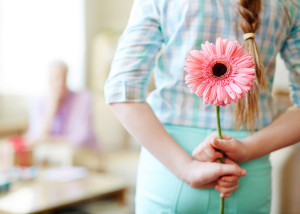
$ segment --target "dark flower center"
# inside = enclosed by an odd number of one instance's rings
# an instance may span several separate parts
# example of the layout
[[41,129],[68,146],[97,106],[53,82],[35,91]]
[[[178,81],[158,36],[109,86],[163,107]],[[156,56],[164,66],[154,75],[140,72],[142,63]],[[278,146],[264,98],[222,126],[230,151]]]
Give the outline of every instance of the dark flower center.
[[219,77],[223,75],[227,72],[227,68],[224,64],[220,63],[216,63],[213,67],[212,69],[213,75]]

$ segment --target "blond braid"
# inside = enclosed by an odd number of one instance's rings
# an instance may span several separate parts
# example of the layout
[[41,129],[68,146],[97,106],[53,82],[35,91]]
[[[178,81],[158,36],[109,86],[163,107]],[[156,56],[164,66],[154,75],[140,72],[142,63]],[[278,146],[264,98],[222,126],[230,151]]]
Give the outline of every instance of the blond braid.
[[[243,124],[244,129],[249,129],[253,131],[255,128],[255,118],[259,118],[259,95],[260,91],[265,91],[267,87],[266,84],[266,76],[264,73],[263,65],[261,61],[260,54],[255,41],[254,38],[248,38],[243,42],[244,51],[249,52],[253,57],[255,64],[256,75],[256,79],[253,83],[253,87],[243,100],[242,98],[236,103],[235,108],[234,117],[237,129],[238,128]],[[244,33],[255,33],[259,26],[259,13],[261,10],[261,0],[239,0],[238,7],[239,13],[241,14],[240,27]]]

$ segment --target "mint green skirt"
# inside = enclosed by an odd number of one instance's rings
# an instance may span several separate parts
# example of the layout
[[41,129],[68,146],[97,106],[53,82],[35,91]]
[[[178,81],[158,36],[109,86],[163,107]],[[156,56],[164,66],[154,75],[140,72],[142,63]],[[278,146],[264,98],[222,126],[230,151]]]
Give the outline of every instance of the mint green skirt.
[[[214,189],[196,189],[192,188],[177,178],[166,168],[151,154],[146,149],[142,148],[137,179],[136,202],[136,214],[143,214],[219,214],[220,202],[219,192]],[[265,214],[270,213],[271,193],[271,166],[269,160],[269,156],[265,156],[239,165],[247,171],[247,175],[239,179],[239,188],[231,194],[230,198],[225,198],[225,214]],[[203,129],[192,127],[166,125],[165,127],[169,134],[191,155],[195,147],[214,131],[210,129]],[[236,138],[241,139],[249,135],[249,133],[243,131],[223,130],[223,132]]]

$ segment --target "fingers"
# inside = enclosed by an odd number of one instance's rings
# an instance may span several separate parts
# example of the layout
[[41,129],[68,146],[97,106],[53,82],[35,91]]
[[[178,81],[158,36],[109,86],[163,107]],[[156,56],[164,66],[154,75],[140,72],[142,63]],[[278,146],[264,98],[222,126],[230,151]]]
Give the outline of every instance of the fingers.
[[220,196],[222,198],[229,198],[231,194],[232,193],[222,193],[221,191]]
[[236,162],[241,163],[239,162],[244,162],[249,156],[249,151],[245,145],[238,140],[226,134],[222,133],[222,135],[224,139],[218,139],[218,132],[214,132],[209,136],[202,142],[196,148],[193,152],[192,154],[194,158],[195,159],[199,161],[206,162],[218,162],[218,158],[219,160],[222,156],[222,153],[219,151],[223,151],[226,155],[227,156]]
[[214,188],[217,184],[217,182],[215,181],[201,186],[198,188],[201,189]]
[[210,161],[213,161],[222,157],[223,156],[221,152],[220,154],[220,152],[215,150],[212,146],[213,145],[209,145],[204,149],[206,150],[204,150],[207,156],[208,157],[212,160]]
[[236,190],[237,190],[238,186],[239,177],[237,176],[229,175],[231,176],[224,176],[219,179],[216,186],[215,187],[216,190],[220,191],[220,197],[225,198],[226,198],[230,197],[231,193]]
[[233,167],[233,171],[236,166],[237,173],[238,173],[240,169],[241,169],[241,171],[242,175],[226,175],[221,177],[218,181],[216,187],[215,185],[215,189],[221,192],[219,197],[226,198],[230,197],[231,193],[237,189],[238,187],[238,183],[239,177],[245,175],[246,171],[242,169],[239,166],[234,162],[228,158],[225,159],[225,164],[226,164]]
[[225,157],[224,162],[225,160],[225,164],[229,164],[238,166],[238,164],[229,158],[227,157]]
[[[218,133],[217,131],[214,132],[208,137],[218,139],[219,138]],[[232,137],[231,136],[226,134],[222,132],[222,138],[228,140],[232,139]]]
[[215,189],[219,191],[220,191],[220,197],[226,198],[230,197],[231,193],[236,190],[237,190],[238,186],[238,177],[236,176],[225,176],[218,180],[217,186],[216,184]]
[[215,132],[212,134],[204,140],[201,144],[196,147],[192,154],[194,158],[195,159],[199,161],[208,162],[213,162],[222,157],[223,156],[221,152],[217,151],[213,146],[211,142],[211,138],[213,138],[217,137],[217,133]]
[[224,176],[219,179],[219,182],[227,183],[231,183],[238,182],[238,178],[240,177],[237,176],[230,175],[228,176]]
[[240,177],[241,176],[247,175],[246,174],[246,170],[245,170],[241,168],[237,165],[227,164],[220,164],[219,167],[219,177],[226,175],[235,175]]
[[217,149],[218,149],[225,152],[230,152],[235,151],[235,150],[237,147],[236,143],[234,142],[236,141],[231,140],[217,139],[213,138],[212,140],[211,138],[211,145]]
[[237,190],[238,186],[239,185],[236,185],[232,187],[224,187],[217,185],[215,187],[216,190],[221,192],[220,196],[222,197],[223,194],[223,196],[227,196],[229,197],[232,192],[236,190]]
[[227,140],[231,140],[232,138],[233,137],[227,134],[223,133],[222,134],[222,138]]
[[[235,147],[232,147],[232,143],[227,143],[229,141],[231,141],[232,137],[228,135],[222,133],[223,138],[227,140],[219,140],[218,139],[218,132],[214,132],[204,140],[200,145],[196,147],[192,154],[195,159],[200,161],[207,162],[213,162],[217,160],[223,156],[221,152],[216,149],[218,149],[224,151],[235,149]],[[222,141],[224,141],[227,142],[225,143]],[[219,142],[221,141],[223,142],[221,143]]]
[[238,178],[239,177],[235,176],[236,179],[232,182],[226,182],[219,180],[217,184],[222,187],[229,188],[230,188],[237,185],[238,183]]
[[193,156],[196,160],[206,162],[213,162],[218,159],[222,157],[222,154],[218,151],[217,151],[209,144],[205,144],[207,145],[201,145],[196,148],[193,152]]
[[213,147],[222,151],[230,158],[236,162],[239,163],[249,160],[249,155],[251,155],[249,151],[250,151],[248,147],[240,141],[234,138],[229,139],[231,140],[213,139],[212,138],[211,144]]

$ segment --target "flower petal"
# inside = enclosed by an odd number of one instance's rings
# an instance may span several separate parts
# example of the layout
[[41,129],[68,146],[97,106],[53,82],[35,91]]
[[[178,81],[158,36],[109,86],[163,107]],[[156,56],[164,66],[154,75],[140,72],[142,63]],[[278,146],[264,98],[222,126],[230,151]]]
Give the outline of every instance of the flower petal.
[[232,90],[234,91],[238,94],[242,94],[242,90],[234,83],[232,82],[228,85],[232,88],[230,89],[234,89]]
[[205,53],[204,55],[203,51],[196,50],[192,50],[191,52],[190,50],[190,55],[196,58],[201,59],[205,58]]
[[218,103],[221,105],[222,104],[224,100],[223,87],[219,85],[217,87],[217,93]]
[[195,95],[197,91],[201,85],[202,84],[197,83],[199,84],[195,84],[193,85],[191,84],[187,86],[192,87],[190,90],[191,93],[195,93]]
[[250,79],[239,77],[241,76],[236,76],[238,77],[234,77],[234,82],[237,84],[238,83],[242,85],[248,85],[250,81],[248,80]]
[[225,89],[232,100],[236,99],[236,95],[229,85],[225,85]]
[[255,73],[255,69],[253,68],[247,68],[243,67],[245,68],[240,68],[238,69],[238,73],[242,73],[254,75]]
[[217,55],[224,55],[226,49],[224,49],[223,41],[222,38],[218,37],[216,41],[216,49]]
[[214,106],[216,106],[220,105],[218,101],[218,99],[215,99],[213,103]]
[[205,53],[210,56],[212,56],[216,55],[216,48],[214,44],[210,43],[207,41],[206,40],[205,44],[201,44],[201,46],[204,52]]
[[248,93],[251,88],[247,85],[244,85],[239,82],[235,82],[235,84],[237,84],[243,92],[244,93]]
[[202,77],[198,75],[189,74],[185,76],[186,83],[187,82],[191,83],[189,82],[195,82],[200,83],[201,82],[203,78]]
[[187,64],[187,61],[184,68],[184,70],[190,73],[191,72],[193,72],[199,70],[203,70],[203,65],[200,65],[195,63],[191,63]]
[[230,58],[232,58],[232,57],[236,50],[236,45],[235,41],[229,41],[229,42],[226,49],[225,54],[227,56]]
[[203,101],[205,105],[209,104],[209,97],[203,96]]
[[242,98],[243,98],[243,94],[236,94],[237,96],[236,100],[235,98],[236,101]]
[[217,87],[216,86],[212,86],[211,89],[210,100],[210,104],[213,104],[214,102],[217,98]]
[[232,57],[233,58],[238,58],[242,56],[243,52],[243,47],[239,44],[238,43],[236,40],[236,50]]
[[224,39],[222,40],[223,42],[224,52],[225,54],[225,51],[228,45],[229,41],[228,39]]
[[200,58],[190,55],[189,54],[186,58],[186,60],[185,64],[188,65],[190,64],[188,63],[194,63],[202,65],[200,64],[202,64],[207,60],[206,57],[202,57]]
[[224,87],[222,86],[220,86],[221,88],[222,104],[223,103],[222,105],[225,106],[226,105],[225,100],[227,96],[228,96],[226,91]]
[[249,54],[247,53],[243,53],[243,55],[239,58],[236,60],[236,63],[237,67],[242,68],[252,68],[255,64],[253,60],[252,61],[253,57]]
[[231,103],[231,99],[226,90],[225,91],[225,96],[224,103],[227,105]]
[[250,83],[257,78],[255,76],[254,74],[240,74],[236,77],[241,78],[242,78],[248,81],[248,85],[247,83],[248,86],[249,84]]
[[210,96],[211,90],[211,86],[209,85],[207,85],[205,90],[203,94],[203,97],[209,98]]
[[197,91],[196,89],[195,94],[199,97],[203,97],[203,94],[206,87],[206,84],[201,84],[197,87]]

